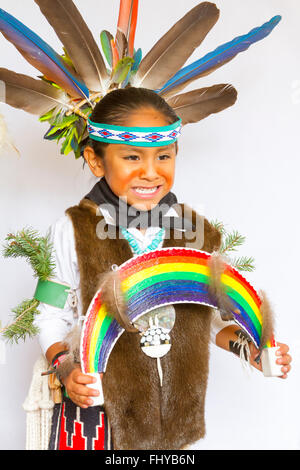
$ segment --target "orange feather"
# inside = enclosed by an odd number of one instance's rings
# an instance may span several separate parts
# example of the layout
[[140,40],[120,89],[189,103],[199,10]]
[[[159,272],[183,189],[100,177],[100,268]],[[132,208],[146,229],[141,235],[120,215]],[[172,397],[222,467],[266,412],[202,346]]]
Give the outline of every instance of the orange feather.
[[133,0],[133,3],[131,17],[130,30],[128,40],[128,52],[130,57],[133,57],[134,51],[134,43],[136,28],[138,12],[138,0]]
[[134,46],[135,33],[137,21],[138,7],[138,0],[120,0],[119,14],[117,28],[123,32],[128,42],[128,54],[131,58],[133,56]]
[[115,44],[115,42],[112,38],[111,43],[111,45],[113,57],[112,65],[112,69],[113,71],[115,67],[119,60],[119,54],[117,48]]

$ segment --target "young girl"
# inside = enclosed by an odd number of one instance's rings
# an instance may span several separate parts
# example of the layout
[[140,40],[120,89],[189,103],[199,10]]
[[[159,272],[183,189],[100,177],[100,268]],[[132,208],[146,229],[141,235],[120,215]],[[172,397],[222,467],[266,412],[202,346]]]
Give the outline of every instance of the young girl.
[[[81,372],[79,361],[75,356],[73,366],[63,367],[67,347],[63,340],[79,317],[85,314],[99,284],[99,276],[115,264],[119,265],[134,255],[162,247],[185,246],[187,242],[185,227],[178,229],[178,222],[183,220],[175,209],[176,197],[170,192],[173,186],[178,148],[176,137],[170,137],[170,127],[179,133],[180,121],[171,107],[156,93],[148,89],[131,87],[110,92],[96,106],[90,118],[90,138],[84,147],[84,158],[93,174],[100,180],[78,205],[66,210],[66,214],[51,227],[51,239],[54,245],[57,282],[68,283],[77,294],[77,305],[67,306],[63,310],[40,303],[41,314],[35,318],[40,331],[39,341],[49,363],[57,367],[58,375],[64,387],[63,402],[55,406],[49,449],[180,449],[193,443],[205,435],[204,406],[208,369],[209,339],[225,350],[239,354],[239,342],[240,328],[231,321],[224,322],[215,310],[203,305],[183,304],[152,311],[152,317],[163,315],[176,318],[171,334],[172,346],[168,354],[161,358],[164,381],[160,382],[155,360],[145,355],[140,348],[140,336],[129,331],[124,332],[112,351],[106,371],[102,378],[105,406],[91,406],[98,392],[86,385],[94,383],[95,379]],[[221,234],[203,218],[203,237],[197,247],[211,253],[220,247]],[[288,345],[277,343],[280,347],[278,361],[282,366],[282,378],[286,378],[291,366]],[[158,141],[136,140],[136,132],[143,131],[145,127],[151,128],[153,135],[169,135],[169,140]],[[162,208],[164,217],[170,222],[171,227],[168,231],[162,222],[151,226],[151,217],[157,208]],[[115,228],[115,239],[99,237],[99,222]],[[253,361],[259,352],[250,344],[251,356],[249,360],[252,366],[260,370],[262,366]],[[117,129],[125,137],[125,141],[119,141],[112,135]],[[106,133],[100,132],[100,124],[106,125]],[[198,215],[193,212],[191,222],[195,223]],[[181,238],[175,236],[175,232],[181,233]]]

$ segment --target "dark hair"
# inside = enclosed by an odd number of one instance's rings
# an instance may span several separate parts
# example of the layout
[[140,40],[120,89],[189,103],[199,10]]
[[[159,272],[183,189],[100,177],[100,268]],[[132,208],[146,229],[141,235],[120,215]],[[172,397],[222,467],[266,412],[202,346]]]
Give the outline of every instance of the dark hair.
[[[110,92],[101,99],[96,105],[90,117],[91,121],[101,123],[115,125],[124,125],[129,115],[133,112],[141,108],[153,108],[165,116],[167,121],[170,125],[177,121],[179,118],[175,112],[162,97],[152,90],[144,88],[129,87],[122,89],[117,89]],[[106,148],[108,144],[88,138],[83,142],[82,149],[82,155],[85,146],[91,146],[99,157],[104,157],[105,148]],[[177,141],[176,143],[176,153],[177,151]]]

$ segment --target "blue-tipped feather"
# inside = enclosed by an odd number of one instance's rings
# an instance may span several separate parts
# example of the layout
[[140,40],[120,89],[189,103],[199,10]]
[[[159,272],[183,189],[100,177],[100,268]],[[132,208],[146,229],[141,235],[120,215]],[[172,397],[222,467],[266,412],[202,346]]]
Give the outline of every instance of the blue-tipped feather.
[[134,75],[138,69],[140,63],[142,58],[142,51],[140,47],[137,51],[134,51],[134,58],[133,56],[134,62],[125,80],[122,82],[121,87],[121,88],[125,88],[129,82],[133,73]]
[[134,62],[131,69],[132,72],[137,71],[141,61],[142,57],[142,51],[140,47],[138,50],[134,52]]
[[250,47],[250,45],[266,37],[281,20],[281,16],[278,15],[274,17],[268,22],[259,27],[253,29],[247,34],[236,38],[231,41],[220,46],[200,59],[185,67],[178,71],[169,81],[164,84],[162,88],[156,91],[157,93],[162,94],[168,93],[178,87],[183,88],[187,82],[193,81],[201,76],[209,74],[214,70],[234,58],[237,54],[246,50]]
[[89,98],[89,91],[85,84],[66,67],[63,60],[52,48],[30,29],[11,15],[0,8],[0,32],[15,46],[28,62],[39,70],[49,79],[56,83],[73,97],[82,98]]

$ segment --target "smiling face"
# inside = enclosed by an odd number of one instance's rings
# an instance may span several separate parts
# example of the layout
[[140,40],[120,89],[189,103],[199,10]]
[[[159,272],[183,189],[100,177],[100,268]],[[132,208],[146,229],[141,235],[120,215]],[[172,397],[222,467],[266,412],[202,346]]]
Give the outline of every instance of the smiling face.
[[[103,159],[97,156],[91,147],[87,147],[84,152],[85,159],[94,175],[99,177],[104,176],[112,191],[118,196],[123,199],[129,204],[141,210],[150,210],[171,190],[174,181],[175,171],[176,145],[173,143],[167,146],[155,147],[140,147],[123,144],[109,144],[105,150],[105,155]],[[126,121],[126,127],[155,127],[168,125],[170,124],[162,114],[151,108],[143,108],[130,115]]]

